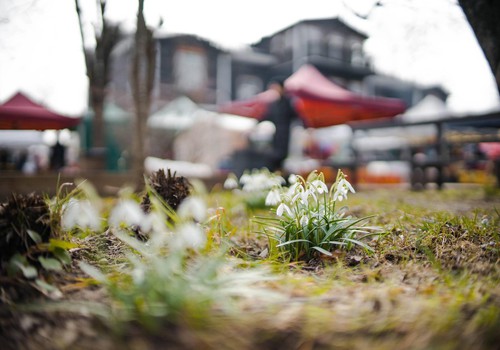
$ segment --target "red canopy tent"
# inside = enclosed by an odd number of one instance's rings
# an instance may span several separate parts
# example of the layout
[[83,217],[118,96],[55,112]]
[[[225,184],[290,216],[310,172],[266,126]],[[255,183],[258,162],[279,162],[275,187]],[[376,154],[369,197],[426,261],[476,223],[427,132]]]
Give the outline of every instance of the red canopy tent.
[[71,128],[77,126],[80,122],[81,118],[69,117],[56,113],[33,101],[20,92],[18,92],[10,99],[0,106],[0,130],[37,130],[58,129]]
[[[403,101],[396,99],[373,97],[367,97],[356,94],[337,85],[330,81],[311,65],[304,65],[285,81],[285,87],[288,94],[293,98],[295,107],[307,126],[316,128],[342,124],[353,121],[392,117],[405,111],[406,107]],[[267,106],[276,96],[270,91],[266,91],[247,100],[234,102],[221,106],[220,111],[259,119],[263,117]]]
[[230,102],[219,107],[219,112],[260,119],[263,117],[267,109],[267,106],[273,101],[279,97],[275,92],[270,90],[266,90],[248,99],[235,101]]

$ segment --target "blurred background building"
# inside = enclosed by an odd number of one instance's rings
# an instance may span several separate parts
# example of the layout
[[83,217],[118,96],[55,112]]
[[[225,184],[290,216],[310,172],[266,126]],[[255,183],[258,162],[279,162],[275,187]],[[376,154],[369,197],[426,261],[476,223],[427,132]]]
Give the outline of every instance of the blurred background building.
[[[334,18],[303,20],[265,37],[248,47],[237,50],[227,50],[216,44],[198,36],[184,34],[156,35],[156,70],[151,113],[157,121],[161,118],[177,117],[176,122],[168,127],[151,127],[148,148],[151,156],[180,161],[200,161],[200,157],[188,157],[186,152],[174,151],[190,147],[175,146],[175,139],[186,139],[185,143],[194,143],[196,138],[178,137],[187,130],[186,124],[196,116],[197,123],[209,120],[210,113],[217,112],[218,106],[231,101],[243,101],[265,91],[270,80],[277,76],[287,78],[307,64],[313,66],[332,82],[348,90],[364,96],[376,96],[402,99],[408,108],[417,104],[430,94],[445,103],[448,93],[439,86],[419,86],[414,83],[389,76],[377,74],[362,48],[368,35],[338,17]],[[133,53],[133,36],[124,36],[111,53],[111,76],[107,98],[107,105],[122,109],[124,113],[133,114],[133,102],[130,85],[131,58]],[[107,170],[122,170],[131,146],[126,137],[115,135],[120,132],[115,130],[112,135],[107,131],[107,147],[114,151],[107,153]],[[318,143],[323,142],[323,147],[336,148],[336,154],[349,147],[339,143],[332,145],[328,140],[328,130],[308,132]],[[216,144],[213,137],[207,139],[206,148],[212,147],[210,143],[219,145],[227,141],[225,151],[219,154],[218,162],[235,148],[242,147],[241,142],[234,142],[234,136],[227,136],[230,140],[221,139]],[[109,110],[105,114],[106,125],[110,126],[110,119],[117,120],[110,114],[117,114]],[[349,132],[338,138],[339,142],[348,142]],[[213,157],[206,161],[213,167],[217,160]],[[122,122],[120,127],[125,135],[129,132]],[[85,128],[87,136],[81,137],[86,140],[90,137],[89,128]],[[183,104],[185,108],[179,107],[179,99],[185,99]],[[225,129],[231,128],[227,123],[219,128]],[[295,140],[304,139],[304,136],[295,135]],[[317,162],[309,162],[310,166],[318,166]],[[293,166],[291,170],[303,169]],[[339,153],[336,157],[346,157]]]
[[[180,35],[157,36],[157,69],[153,111],[160,108],[180,96],[188,96],[193,102],[215,110],[215,105],[234,100],[241,100],[252,97],[265,90],[270,79],[277,76],[287,78],[305,64],[312,64],[325,76],[337,84],[354,92],[370,96],[383,96],[403,99],[407,106],[412,106],[431,92],[444,101],[448,94],[439,86],[431,86],[421,87],[413,83],[392,77],[379,75],[373,69],[363,50],[364,41],[368,38],[365,34],[338,18],[322,19],[301,21],[263,38],[245,49],[227,51],[214,43],[197,36],[180,34]],[[130,108],[130,88],[129,77],[133,37],[124,37],[112,54],[112,78],[108,99],[126,108]]]

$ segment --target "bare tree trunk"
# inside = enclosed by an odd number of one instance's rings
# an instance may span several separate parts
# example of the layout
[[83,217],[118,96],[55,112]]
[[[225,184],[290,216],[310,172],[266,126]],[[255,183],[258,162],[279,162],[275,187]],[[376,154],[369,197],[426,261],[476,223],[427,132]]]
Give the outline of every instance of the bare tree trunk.
[[145,149],[145,145],[147,121],[149,114],[151,102],[151,94],[154,82],[155,62],[155,47],[152,30],[148,29],[146,25],[143,13],[144,5],[144,0],[139,0],[139,5],[137,17],[137,28],[135,38],[135,46],[132,67],[132,88],[135,107],[135,124],[133,140],[132,169],[138,189],[144,185],[144,161],[146,156]]
[[80,32],[82,40],[82,48],[85,56],[86,70],[89,81],[89,101],[94,113],[93,126],[92,132],[93,136],[92,147],[102,149],[105,147],[105,132],[103,111],[105,98],[107,93],[106,89],[110,79],[110,62],[111,52],[121,37],[121,32],[118,25],[108,23],[104,17],[106,5],[106,0],[101,0],[99,8],[101,20],[101,29],[100,33],[96,33],[96,46],[94,50],[85,49],[85,42],[81,12],[79,5],[79,0],[75,0],[75,4],[80,24]]
[[500,2],[489,0],[459,0],[459,3],[468,21],[472,28],[489,64],[497,83],[497,87],[500,93],[500,26],[499,22],[500,14]]

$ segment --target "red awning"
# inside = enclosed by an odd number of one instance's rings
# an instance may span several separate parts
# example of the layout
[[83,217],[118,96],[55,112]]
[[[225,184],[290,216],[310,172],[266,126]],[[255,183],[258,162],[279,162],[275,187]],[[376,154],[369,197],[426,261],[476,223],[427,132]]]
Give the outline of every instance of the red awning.
[[278,98],[278,96],[275,92],[270,90],[267,90],[263,92],[256,95],[251,98],[243,100],[233,101],[220,106],[218,110],[222,113],[226,113],[231,114],[259,119],[263,117],[267,109],[267,107],[270,103]]
[[10,99],[0,106],[0,129],[5,130],[37,130],[58,129],[71,128],[77,126],[80,122],[82,118],[69,117],[53,112],[39,104],[34,102],[23,94],[19,92]]
[[[285,87],[288,94],[293,98],[295,107],[307,126],[316,128],[336,125],[359,120],[366,120],[389,117],[403,113],[406,107],[403,101],[396,99],[373,97],[367,97],[356,94],[335,84],[324,76],[312,65],[305,65],[285,81]],[[263,115],[270,101],[270,91],[266,91],[248,100],[234,102],[221,107],[219,111],[260,119]]]
[[311,127],[322,127],[345,123],[360,120],[368,120],[380,118],[391,117],[404,112],[406,108],[405,104],[402,100],[389,98],[373,97],[364,96],[354,93],[335,84],[325,77],[313,65],[304,65],[295,73],[286,80],[285,85],[287,91],[291,96],[295,97],[295,101],[298,112],[303,118],[306,124]]

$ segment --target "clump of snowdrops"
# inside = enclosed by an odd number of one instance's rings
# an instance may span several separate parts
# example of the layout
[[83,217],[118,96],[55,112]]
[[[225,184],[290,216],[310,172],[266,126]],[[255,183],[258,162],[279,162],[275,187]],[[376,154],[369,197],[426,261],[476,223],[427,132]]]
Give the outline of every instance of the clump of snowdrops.
[[[92,206],[92,212],[80,210],[81,216],[76,219],[73,215],[73,211],[90,203],[88,199],[79,199],[63,212],[63,221],[66,229],[74,229],[75,224],[80,229],[94,229],[101,225],[108,227],[107,234],[112,234],[128,247],[123,264],[110,266],[104,271],[88,263],[80,262],[81,269],[106,289],[112,301],[106,313],[110,319],[120,325],[130,322],[137,322],[147,329],[155,331],[164,324],[174,324],[178,322],[195,322],[215,310],[220,313],[225,314],[236,309],[234,305],[261,298],[267,300],[281,297],[276,293],[265,287],[266,281],[275,279],[262,268],[254,268],[248,271],[239,269],[236,262],[228,258],[223,245],[214,245],[212,241],[215,234],[209,230],[216,226],[213,220],[220,220],[220,215],[213,215],[201,195],[193,194],[184,199],[175,211],[157,195],[151,195],[150,209],[147,213],[143,211],[136,197],[124,191],[106,218],[99,210],[99,206]],[[137,229],[146,234],[147,240],[143,241],[134,234]]]
[[245,171],[242,176],[238,179],[236,175],[232,173],[230,173],[224,183],[224,188],[227,190],[232,190],[234,194],[242,196],[248,208],[253,209],[261,209],[267,207],[266,198],[268,191],[276,186],[280,186],[286,183],[285,179],[278,174],[270,171],[266,168],[254,169],[250,171]]
[[345,206],[338,208],[341,202],[347,199],[349,192],[355,193],[354,189],[347,179],[345,174],[339,169],[336,180],[329,188],[325,182],[324,175],[315,171],[311,172],[306,178],[296,175],[291,175],[289,179],[290,186],[275,185],[268,193],[265,204],[276,207],[273,216],[258,217],[257,222],[261,223],[270,240],[270,250],[277,249],[288,259],[296,261],[310,259],[319,253],[330,257],[335,249],[351,250],[355,245],[361,247],[367,251],[373,250],[365,243],[361,241],[367,237],[380,234],[376,227],[370,227],[363,224],[369,217],[355,218],[347,213],[349,209]]

